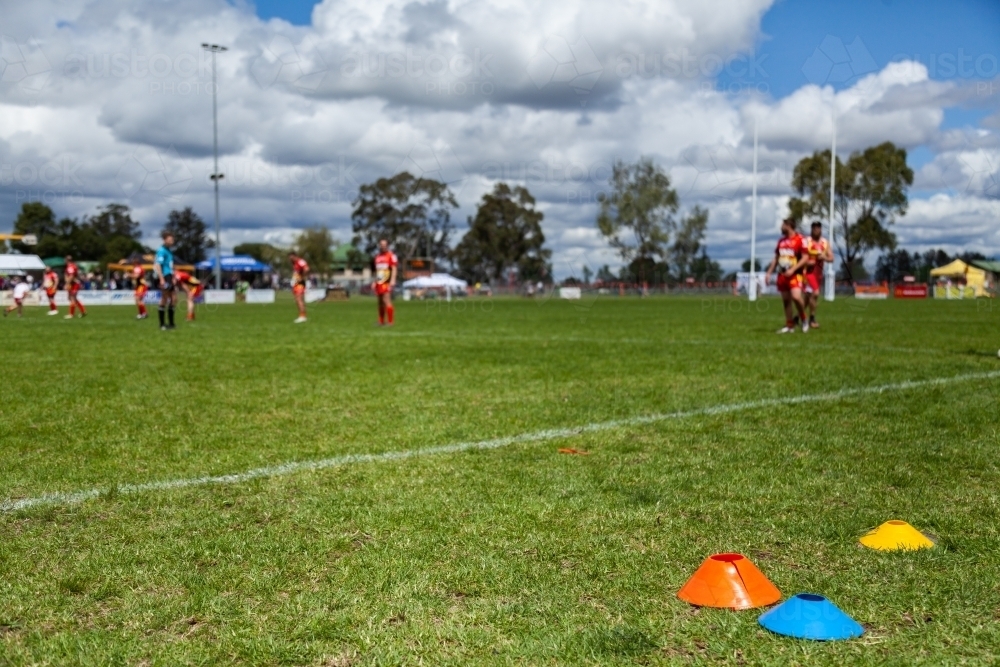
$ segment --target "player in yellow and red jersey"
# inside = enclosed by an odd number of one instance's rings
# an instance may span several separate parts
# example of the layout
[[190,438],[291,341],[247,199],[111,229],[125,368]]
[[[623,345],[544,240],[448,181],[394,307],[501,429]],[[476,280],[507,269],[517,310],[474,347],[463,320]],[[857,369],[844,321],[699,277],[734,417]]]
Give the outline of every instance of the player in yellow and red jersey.
[[807,261],[805,268],[805,296],[806,306],[809,313],[809,326],[814,329],[819,327],[815,317],[822,284],[825,263],[834,261],[832,246],[822,235],[822,222],[814,221],[811,226],[811,235],[805,242],[805,252]]
[[790,218],[782,221],[781,229],[783,235],[777,245],[774,258],[766,271],[765,282],[770,283],[771,274],[778,268],[777,286],[782,297],[787,324],[777,333],[789,333],[794,331],[796,321],[793,317],[793,303],[802,323],[803,332],[810,330],[805,315],[803,292],[805,282],[803,271],[807,261],[804,238],[796,231],[796,221]]
[[379,254],[374,258],[375,280],[373,287],[378,300],[379,326],[387,324],[390,326],[394,324],[394,308],[391,301],[392,291],[396,283],[397,275],[398,260],[395,254],[389,250],[388,241],[382,238],[379,242]]
[[86,316],[86,311],[83,305],[79,301],[77,296],[82,286],[82,281],[80,280],[79,269],[76,264],[72,261],[72,256],[68,255],[65,258],[66,263],[64,273],[65,286],[69,297],[69,314],[64,317],[67,319],[73,319],[75,313],[75,309],[79,309],[82,318]]
[[295,253],[293,252],[288,255],[292,270],[292,288],[299,314],[294,323],[303,323],[307,321],[307,316],[305,302],[306,281],[309,271],[309,267],[306,261]]
[[58,309],[55,301],[59,282],[59,276],[52,267],[47,267],[43,275],[43,287],[49,302],[49,308],[48,315],[58,315]]
[[148,318],[148,313],[144,301],[146,295],[148,291],[148,286],[145,275],[145,270],[141,264],[135,264],[132,269],[132,277],[134,285],[134,297],[138,312],[136,319],[140,320]]
[[204,290],[204,284],[198,279],[185,271],[176,271],[176,283],[186,293],[187,311],[186,321],[194,321],[195,317],[195,300],[201,295]]

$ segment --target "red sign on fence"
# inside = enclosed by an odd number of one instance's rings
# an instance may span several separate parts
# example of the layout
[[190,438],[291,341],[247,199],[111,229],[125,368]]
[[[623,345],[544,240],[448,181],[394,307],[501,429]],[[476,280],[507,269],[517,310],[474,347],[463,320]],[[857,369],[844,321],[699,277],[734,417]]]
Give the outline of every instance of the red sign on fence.
[[903,299],[928,298],[928,287],[925,283],[920,285],[914,284],[895,285],[893,296],[897,299]]

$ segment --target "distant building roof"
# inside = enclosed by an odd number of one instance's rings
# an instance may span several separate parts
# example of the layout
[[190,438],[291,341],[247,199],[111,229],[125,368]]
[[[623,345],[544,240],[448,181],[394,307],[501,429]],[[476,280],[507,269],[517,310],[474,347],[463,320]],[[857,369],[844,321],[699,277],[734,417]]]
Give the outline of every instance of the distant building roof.
[[971,263],[975,266],[981,269],[994,273],[1000,274],[1000,261],[992,260],[973,260]]
[[362,269],[364,262],[360,266],[356,263],[352,265],[350,262],[351,254],[355,249],[352,244],[344,243],[335,248],[332,253],[333,257],[331,268],[336,271],[342,271],[348,268],[357,270]]
[[333,250],[333,260],[336,262],[345,262],[349,259],[350,252],[353,248],[352,244],[343,243]]

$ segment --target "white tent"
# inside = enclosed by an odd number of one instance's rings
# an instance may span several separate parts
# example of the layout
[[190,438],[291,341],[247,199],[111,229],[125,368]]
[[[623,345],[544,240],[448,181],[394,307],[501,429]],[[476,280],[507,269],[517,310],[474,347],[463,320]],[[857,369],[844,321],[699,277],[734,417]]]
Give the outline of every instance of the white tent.
[[463,290],[467,289],[468,285],[466,281],[458,279],[446,273],[433,273],[429,276],[422,276],[405,281],[402,285],[404,289],[419,289],[440,288],[454,290]]
[[46,267],[38,255],[6,254],[0,254],[0,274],[8,274],[21,275],[26,271],[43,271]]

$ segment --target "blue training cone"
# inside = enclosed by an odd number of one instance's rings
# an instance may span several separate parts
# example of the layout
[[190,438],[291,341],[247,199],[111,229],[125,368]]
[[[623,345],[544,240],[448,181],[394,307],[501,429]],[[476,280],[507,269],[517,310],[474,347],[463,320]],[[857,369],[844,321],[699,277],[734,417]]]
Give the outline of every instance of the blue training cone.
[[780,605],[766,612],[759,617],[759,624],[774,633],[798,638],[816,640],[843,640],[861,636],[864,632],[863,627],[823,596],[814,594],[801,593],[792,597]]

